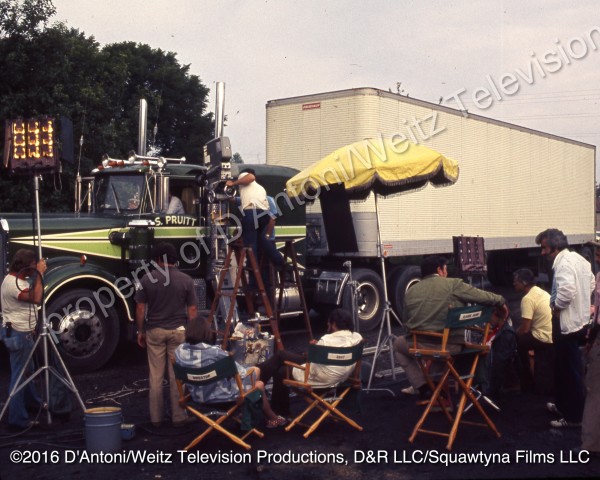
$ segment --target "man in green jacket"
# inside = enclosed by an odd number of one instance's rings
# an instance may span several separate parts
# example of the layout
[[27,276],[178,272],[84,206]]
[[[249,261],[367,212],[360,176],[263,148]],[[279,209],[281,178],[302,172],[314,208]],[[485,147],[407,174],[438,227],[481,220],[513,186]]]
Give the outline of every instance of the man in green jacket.
[[[508,310],[503,297],[474,287],[457,278],[447,278],[446,258],[439,256],[432,256],[424,259],[421,266],[422,281],[413,286],[407,291],[404,304],[403,317],[405,325],[409,331],[417,330],[422,331],[443,332],[449,308],[461,307],[469,303],[474,303],[494,306],[502,308],[501,318],[507,318]],[[393,345],[395,358],[398,363],[405,371],[407,378],[414,390],[419,392],[422,398],[428,398],[431,394],[422,371],[416,359],[408,353],[411,345],[411,337],[396,337]],[[458,353],[461,349],[464,342],[464,331],[460,329],[451,332],[448,343],[448,350],[453,354]],[[440,343],[432,339],[432,343],[422,342],[420,346],[438,348]],[[430,371],[434,375],[440,368],[439,362],[435,362]]]

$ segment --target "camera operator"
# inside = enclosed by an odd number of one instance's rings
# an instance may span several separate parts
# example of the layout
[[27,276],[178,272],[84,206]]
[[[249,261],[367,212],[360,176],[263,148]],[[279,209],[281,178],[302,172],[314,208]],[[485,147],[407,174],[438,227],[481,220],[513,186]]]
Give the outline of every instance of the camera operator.
[[[32,250],[21,249],[16,252],[8,272],[1,286],[0,294],[3,317],[3,324],[0,335],[5,344],[10,356],[11,376],[9,390],[11,392],[22,370],[28,375],[32,370],[32,364],[24,365],[34,345],[34,338],[37,319],[37,306],[41,303],[43,295],[42,276],[47,269],[46,262],[42,259],[36,262],[36,254]],[[8,422],[10,427],[21,429],[29,427],[36,424],[29,419],[26,404],[40,404],[41,400],[31,382],[12,397],[9,409]]]

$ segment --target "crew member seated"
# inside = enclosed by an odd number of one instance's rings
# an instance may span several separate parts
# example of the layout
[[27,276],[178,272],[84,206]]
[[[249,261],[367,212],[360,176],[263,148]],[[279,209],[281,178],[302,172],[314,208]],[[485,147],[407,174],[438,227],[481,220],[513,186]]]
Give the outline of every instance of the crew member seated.
[[[203,368],[230,354],[213,344],[214,336],[208,322],[208,311],[203,311],[186,326],[185,343],[179,345],[175,351],[175,360],[180,366]],[[206,386],[187,386],[194,401],[201,403],[217,403],[233,401],[237,398],[238,392],[234,379],[230,379]],[[267,428],[274,428],[283,426],[288,422],[284,417],[276,415],[273,411],[264,390],[264,383],[258,380],[261,374],[260,369],[256,367],[247,368],[236,362],[237,369],[242,378],[243,389],[249,390],[254,382],[262,394],[262,408],[265,418]]]
[[[521,321],[517,332],[517,340],[519,356],[521,361],[521,390],[526,391],[535,390],[539,393],[551,393],[553,389],[554,350],[552,340],[552,312],[550,306],[550,294],[535,285],[535,277],[531,269],[523,268],[513,272],[513,284],[516,291],[524,295],[521,301]],[[534,351],[534,372],[532,372],[529,352]]]
[[[424,259],[421,265],[422,281],[411,287],[406,294],[403,315],[403,319],[408,330],[440,332],[444,330],[448,309],[464,306],[468,303],[474,303],[499,307],[503,318],[508,316],[508,309],[502,296],[476,288],[457,278],[449,278],[445,258],[440,256],[432,256]],[[432,393],[418,362],[409,352],[411,344],[411,335],[406,337],[400,336],[395,339],[393,347],[396,361],[405,371],[407,378],[414,390],[419,393],[422,399],[428,399]],[[456,330],[450,337],[447,347],[451,354],[456,354],[461,351],[464,340],[464,332],[461,328]],[[442,372],[443,365],[439,362],[433,362],[429,371],[433,378]],[[422,341],[419,346],[426,347],[439,348],[439,343]]]
[[128,210],[136,210],[139,206],[139,200],[136,198],[130,198],[128,201]]
[[164,209],[164,213],[174,215],[182,215],[186,213],[182,202],[178,195],[177,197],[174,193],[180,193],[171,188],[168,197],[168,201],[166,204],[166,208]]

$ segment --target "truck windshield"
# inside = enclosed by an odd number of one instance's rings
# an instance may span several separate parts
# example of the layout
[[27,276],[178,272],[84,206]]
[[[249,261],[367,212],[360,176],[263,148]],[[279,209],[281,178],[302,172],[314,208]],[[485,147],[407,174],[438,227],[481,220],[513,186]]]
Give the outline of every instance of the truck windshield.
[[144,176],[137,174],[135,175],[117,175],[103,176],[95,182],[95,187],[96,210],[99,212],[106,212],[113,211],[116,213],[128,212],[126,213],[135,213],[139,211],[140,206],[144,190]]

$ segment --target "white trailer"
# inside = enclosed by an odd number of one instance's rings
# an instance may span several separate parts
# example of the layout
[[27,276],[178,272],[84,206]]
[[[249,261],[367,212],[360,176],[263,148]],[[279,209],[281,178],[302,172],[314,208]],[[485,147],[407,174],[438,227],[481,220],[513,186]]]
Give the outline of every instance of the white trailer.
[[[402,195],[379,199],[382,241],[389,266],[388,285],[393,306],[399,310],[407,285],[418,277],[417,256],[428,254],[453,254],[452,236],[483,237],[488,255],[488,274],[493,283],[506,282],[514,268],[527,265],[537,269],[537,247],[534,240],[537,233],[549,227],[561,228],[574,247],[590,259],[593,252],[584,243],[595,239],[595,146],[372,88],[360,88],[270,101],[266,104],[267,138],[267,164],[304,169],[338,148],[359,140],[391,136],[431,147],[459,162],[460,174],[457,183],[447,188],[427,188]],[[360,283],[372,282],[374,291],[381,284],[373,279],[378,274],[376,217],[372,194],[368,201],[351,203],[351,211],[359,248],[357,253],[332,254],[326,241],[318,202],[307,209],[307,252],[309,264],[343,271],[342,262],[350,258],[358,271]],[[380,302],[371,308],[366,304],[361,315],[362,323],[376,324],[381,310]]]

